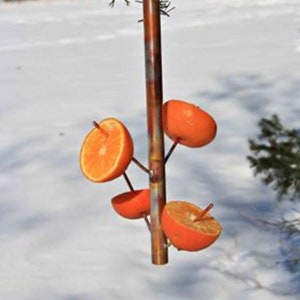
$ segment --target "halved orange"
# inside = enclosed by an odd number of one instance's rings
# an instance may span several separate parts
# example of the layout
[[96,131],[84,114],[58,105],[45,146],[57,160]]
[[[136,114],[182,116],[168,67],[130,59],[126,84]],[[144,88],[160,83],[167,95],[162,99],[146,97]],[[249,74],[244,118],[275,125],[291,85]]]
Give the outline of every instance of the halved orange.
[[164,103],[163,108],[163,127],[166,134],[170,139],[183,145],[190,147],[201,147],[211,142],[215,138],[217,130],[217,126],[215,120],[206,112],[195,105],[182,100],[172,99]]
[[92,129],[83,142],[80,154],[80,165],[82,172],[86,178],[94,182],[104,182],[112,180],[118,177],[124,173],[132,159],[134,148],[131,136],[125,125],[120,121],[114,118],[107,118],[98,123],[93,122],[96,128]]
[[114,209],[118,214],[125,218],[132,219],[136,219],[141,218],[150,214],[150,189],[141,189],[143,190],[138,190],[126,192],[118,195],[112,198],[111,202]]
[[219,223],[207,212],[201,219],[201,217],[203,210],[191,203],[183,201],[169,201],[163,209],[161,222],[163,231],[172,244],[177,248],[181,250],[192,251],[198,251],[207,247],[214,243],[221,233],[222,229]]

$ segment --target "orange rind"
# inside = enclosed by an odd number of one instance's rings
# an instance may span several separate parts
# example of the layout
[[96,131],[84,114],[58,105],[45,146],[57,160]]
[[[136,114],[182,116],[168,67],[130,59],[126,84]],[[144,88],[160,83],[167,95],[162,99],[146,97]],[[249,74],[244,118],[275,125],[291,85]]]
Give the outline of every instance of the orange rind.
[[182,100],[171,99],[163,104],[163,126],[165,134],[174,142],[193,148],[202,147],[210,143],[215,138],[217,130],[217,124],[210,114],[195,105]]
[[150,214],[150,189],[141,189],[143,190],[138,190],[126,192],[118,195],[112,198],[111,202],[114,209],[119,215],[125,218],[130,219],[137,219],[142,218]]

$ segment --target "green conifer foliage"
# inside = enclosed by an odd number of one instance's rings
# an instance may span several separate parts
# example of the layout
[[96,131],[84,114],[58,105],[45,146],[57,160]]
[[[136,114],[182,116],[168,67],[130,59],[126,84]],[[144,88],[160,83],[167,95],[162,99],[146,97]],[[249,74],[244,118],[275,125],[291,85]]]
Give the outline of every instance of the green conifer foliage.
[[258,125],[261,131],[257,138],[249,140],[249,147],[252,155],[246,156],[250,163],[250,167],[253,168],[255,175],[260,175],[265,184],[273,187],[278,196],[278,200],[288,199],[292,201],[300,201],[300,136],[298,130],[285,128],[277,115],[272,115],[270,119],[263,118],[259,121]]

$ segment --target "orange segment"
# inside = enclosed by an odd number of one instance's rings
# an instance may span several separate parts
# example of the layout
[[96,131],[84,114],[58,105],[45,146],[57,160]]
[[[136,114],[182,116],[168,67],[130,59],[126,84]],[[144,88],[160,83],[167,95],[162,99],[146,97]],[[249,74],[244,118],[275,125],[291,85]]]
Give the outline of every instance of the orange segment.
[[217,126],[215,120],[206,112],[195,105],[181,100],[172,99],[164,103],[163,108],[163,124],[164,130],[167,136],[175,142],[178,142],[183,145],[190,147],[201,147],[211,142],[215,137],[217,130]]
[[150,189],[142,189],[144,190],[139,190],[127,192],[118,195],[114,197],[111,201],[113,207],[116,212],[120,215],[125,218],[132,219],[136,219],[141,218],[150,214]]
[[115,118],[108,118],[98,123],[98,126],[92,130],[90,132],[86,137],[82,145],[80,153],[80,165],[82,172],[86,178],[94,182],[104,182],[112,180],[118,177],[124,173],[132,159],[134,150],[133,143],[131,136],[124,124]]
[[162,228],[167,237],[175,247],[181,250],[192,251],[197,251],[205,248],[211,245],[218,238],[221,233],[222,229],[219,223],[208,213],[207,213],[201,218],[203,210],[191,203],[183,201],[171,201],[166,204],[163,210],[162,217]]

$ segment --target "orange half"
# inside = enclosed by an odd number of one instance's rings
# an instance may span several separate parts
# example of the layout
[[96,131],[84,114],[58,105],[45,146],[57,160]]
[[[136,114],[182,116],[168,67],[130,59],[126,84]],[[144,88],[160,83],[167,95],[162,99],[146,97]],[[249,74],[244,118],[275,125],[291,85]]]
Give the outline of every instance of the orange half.
[[175,247],[181,250],[192,251],[198,251],[207,247],[214,243],[221,233],[222,229],[219,223],[207,212],[200,220],[199,218],[204,210],[191,203],[183,201],[170,201],[165,206],[163,210],[161,222],[162,222],[162,228],[166,236]]
[[201,147],[206,145],[212,141],[215,138],[217,130],[217,125],[215,121],[208,113],[201,109],[197,106],[191,103],[181,100],[172,99],[164,103],[163,108],[163,125],[165,134],[173,141],[186,146],[191,147]]
[[150,214],[150,189],[142,189],[144,190],[139,190],[127,192],[118,195],[112,198],[111,202],[114,209],[118,214],[125,218],[132,219],[136,219],[141,218]]
[[132,159],[134,148],[131,136],[124,124],[120,121],[114,118],[107,118],[98,123],[95,124],[96,126],[86,137],[82,145],[80,153],[80,166],[82,172],[86,178],[94,182],[104,182],[112,180],[118,177],[124,173]]

